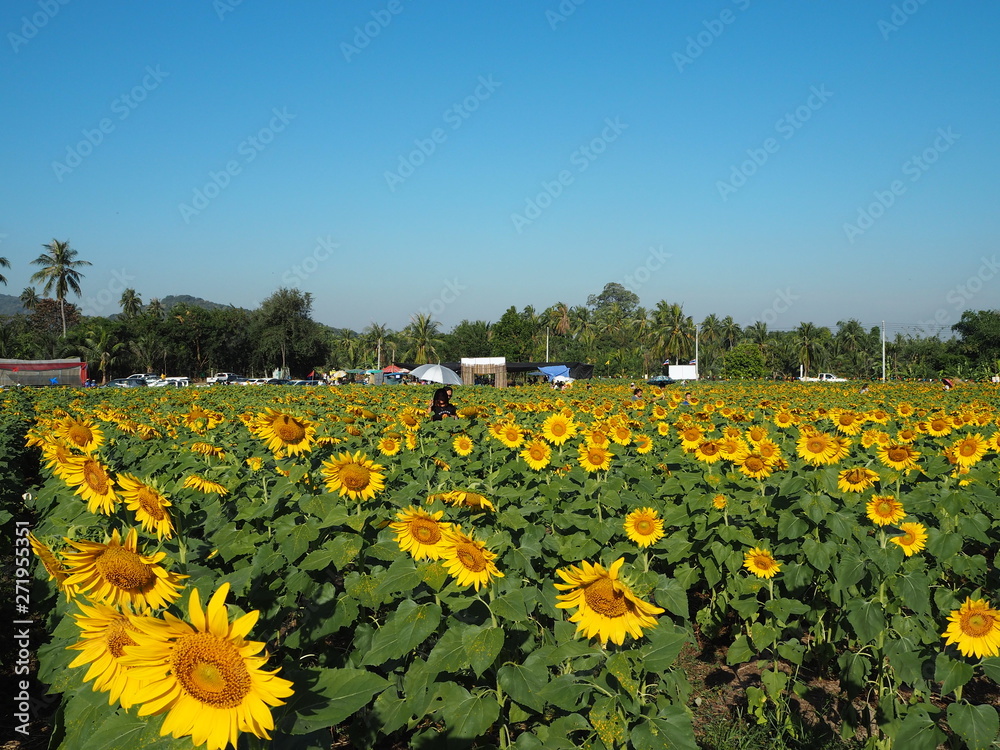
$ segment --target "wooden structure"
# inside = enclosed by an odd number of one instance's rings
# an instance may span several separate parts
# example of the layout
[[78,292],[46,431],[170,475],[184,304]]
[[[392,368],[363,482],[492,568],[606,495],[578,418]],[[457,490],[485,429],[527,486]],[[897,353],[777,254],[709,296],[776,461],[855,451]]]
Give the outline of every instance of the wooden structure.
[[490,375],[494,376],[494,385],[498,388],[505,388],[507,384],[507,370],[505,357],[495,358],[462,358],[460,376],[464,384],[469,385],[475,384],[475,376]]

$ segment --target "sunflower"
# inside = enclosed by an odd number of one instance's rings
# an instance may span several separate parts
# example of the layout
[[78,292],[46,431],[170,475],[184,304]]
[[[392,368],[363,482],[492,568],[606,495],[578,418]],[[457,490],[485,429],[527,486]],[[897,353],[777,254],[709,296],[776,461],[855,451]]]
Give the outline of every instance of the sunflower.
[[124,654],[124,647],[137,645],[130,635],[137,632],[128,615],[99,602],[90,606],[77,602],[81,613],[72,615],[81,632],[81,640],[66,648],[82,652],[68,665],[73,668],[89,664],[90,666],[83,679],[85,683],[93,679],[93,691],[109,693],[108,705],[120,700],[123,708],[127,709],[134,705],[133,697],[138,689],[142,687],[142,682],[136,679],[134,670],[118,661]]
[[634,442],[637,454],[642,455],[649,453],[653,447],[653,443],[652,438],[648,435],[640,433],[634,436],[633,441]]
[[727,498],[721,494],[716,494],[713,499],[713,506],[717,509],[722,510],[727,507]]
[[472,585],[477,590],[486,585],[494,578],[504,577],[493,562],[497,555],[486,549],[483,542],[473,539],[471,530],[469,535],[463,534],[459,525],[445,531],[441,558],[446,569],[456,580],[459,585],[465,587]]
[[338,492],[342,496],[346,495],[355,500],[368,500],[384,489],[384,467],[374,463],[359,451],[352,455],[348,452],[322,462],[322,472],[329,492]]
[[985,454],[988,447],[988,441],[984,439],[981,434],[975,434],[971,435],[967,435],[955,441],[951,447],[956,462],[959,466],[966,467],[971,467],[980,461]]
[[542,426],[542,433],[545,439],[556,445],[561,445],[567,442],[577,431],[577,426],[575,422],[561,413],[555,413],[546,418]]
[[624,529],[629,539],[641,547],[647,547],[659,541],[664,535],[663,522],[655,509],[647,507],[632,511],[626,517],[624,523]]
[[988,601],[984,599],[974,600],[969,596],[959,609],[952,611],[948,618],[950,624],[942,635],[946,640],[946,645],[956,644],[963,656],[972,656],[977,658],[997,656],[1000,651],[1000,612],[990,607]]
[[401,441],[395,437],[386,435],[379,439],[377,446],[378,449],[382,455],[389,456],[393,456],[398,454],[402,447]]
[[121,497],[125,502],[128,509],[136,513],[136,519],[142,526],[143,530],[156,533],[159,539],[168,539],[172,537],[173,527],[170,515],[166,508],[171,506],[170,502],[155,484],[147,484],[130,474],[125,473],[118,475],[118,482],[121,488]]
[[626,446],[632,441],[632,432],[627,425],[620,423],[611,428],[610,435],[610,439],[619,445]]
[[316,431],[314,425],[306,419],[268,408],[264,413],[257,415],[253,432],[265,442],[267,448],[273,452],[280,450],[291,456],[302,454],[312,450],[314,437]]
[[891,541],[900,546],[907,557],[924,549],[928,536],[925,528],[922,524],[913,522],[899,524],[899,529],[903,532],[901,535],[891,537]]
[[626,633],[637,639],[642,637],[644,628],[650,628],[656,625],[655,615],[662,614],[663,609],[643,601],[637,597],[626,583],[619,579],[619,573],[625,558],[618,558],[607,570],[601,565],[582,561],[581,567],[571,566],[565,569],[557,569],[556,573],[565,583],[554,584],[559,591],[567,592],[558,595],[556,607],[564,609],[578,608],[568,621],[577,623],[577,633],[582,632],[586,638],[598,637],[604,647],[609,640],[620,646],[624,641]]
[[908,444],[904,443],[891,443],[886,445],[879,445],[876,450],[878,460],[884,465],[898,471],[909,471],[918,467],[917,460],[921,453]]
[[263,669],[268,655],[258,656],[264,647],[264,643],[244,640],[258,618],[260,612],[254,611],[231,622],[225,603],[230,584],[223,583],[203,611],[198,590],[192,589],[188,610],[190,624],[167,613],[162,620],[150,617],[132,617],[137,632],[129,634],[137,645],[126,647],[122,660],[144,684],[133,696],[133,703],[142,704],[138,716],[167,714],[160,731],[161,737],[169,733],[175,738],[190,735],[196,747],[206,743],[208,750],[222,750],[230,745],[236,748],[239,732],[249,732],[266,740],[274,726],[269,707],[283,705],[282,699],[293,694],[293,683]]
[[496,434],[498,440],[504,445],[509,448],[518,448],[524,443],[524,435],[521,427],[514,423],[509,422],[499,425]]
[[894,524],[903,519],[906,515],[902,503],[892,496],[883,496],[875,495],[869,501],[866,506],[867,516],[872,522],[880,526]]
[[840,410],[830,416],[836,429],[840,432],[846,435],[856,435],[860,433],[863,427],[865,421],[863,417],[852,411],[848,410]]
[[781,564],[776,561],[772,556],[770,551],[762,548],[752,548],[745,554],[743,566],[757,577],[771,579],[780,569]]
[[773,418],[773,422],[778,428],[783,429],[789,428],[798,422],[797,418],[789,411],[783,410],[776,413]]
[[681,446],[685,452],[693,452],[704,439],[704,434],[702,430],[695,426],[691,426],[681,427],[678,425],[679,430],[678,435],[681,440]]
[[104,436],[102,431],[94,425],[93,421],[89,419],[81,420],[68,416],[55,423],[54,430],[56,436],[70,445],[80,450],[90,453],[100,448],[104,441]]
[[711,439],[705,439],[700,442],[694,450],[694,455],[697,460],[704,463],[709,464],[715,463],[723,458],[723,454],[720,449],[720,445],[719,441]]
[[751,444],[756,445],[768,437],[767,429],[760,425],[754,425],[746,431],[746,438]]
[[834,463],[834,457],[837,453],[837,443],[828,433],[813,431],[811,432],[802,432],[796,444],[796,449],[798,456],[814,466]]
[[854,467],[856,468],[847,469],[840,471],[838,475],[838,489],[844,492],[862,492],[867,489],[872,487],[880,478],[876,472],[863,467]]
[[73,451],[69,445],[57,438],[47,438],[41,441],[40,447],[46,464],[56,476],[64,480],[66,472],[73,469],[73,461],[79,458]]
[[551,460],[551,447],[541,439],[535,439],[528,443],[523,450],[519,454],[529,466],[532,470],[539,471],[548,466]]
[[114,530],[110,541],[106,544],[89,541],[75,542],[66,538],[67,543],[79,551],[65,554],[69,574],[65,584],[75,586],[92,600],[116,607],[131,605],[134,610],[165,607],[180,596],[180,582],[185,576],[169,572],[159,564],[166,556],[166,552],[160,551],[151,556],[142,555],[137,550],[137,531],[133,528],[128,533],[123,544],[118,529]]
[[263,458],[259,456],[251,456],[246,459],[245,462],[252,472],[256,472],[260,471],[263,465]]
[[58,557],[44,544],[29,532],[28,539],[32,550],[42,563],[49,576],[49,580],[55,580],[58,588],[66,593],[68,601],[76,594],[76,588],[66,584],[69,572]]
[[937,437],[945,436],[951,433],[953,428],[953,424],[947,416],[941,415],[937,415],[929,419],[924,423],[922,423],[927,434]]
[[758,479],[762,479],[770,476],[773,471],[772,463],[767,460],[759,453],[755,451],[744,454],[737,463],[740,472],[749,478]]
[[388,525],[396,533],[395,540],[402,551],[407,552],[416,560],[426,559],[437,560],[443,556],[444,542],[444,533],[451,528],[451,524],[439,522],[444,512],[443,510],[433,514],[412,506],[396,514],[397,521]]
[[470,455],[474,446],[472,439],[468,435],[460,434],[455,437],[453,441],[453,448],[456,454],[463,457]]
[[578,449],[578,462],[586,471],[590,472],[605,471],[609,470],[611,459],[614,455],[607,449],[599,446],[582,443]]
[[196,474],[190,474],[184,479],[183,487],[197,490],[206,494],[214,493],[223,496],[227,495],[229,491],[225,486]]
[[717,441],[719,451],[723,457],[731,461],[738,462],[748,451],[748,445],[740,438],[728,437],[724,437]]
[[496,510],[492,502],[482,494],[474,492],[462,490],[452,490],[442,495],[441,499],[450,504],[456,507],[466,507],[494,511]]
[[660,421],[657,425],[657,433],[661,436],[665,436],[669,434],[670,430],[670,424],[665,421]]
[[206,442],[195,442],[190,445],[190,450],[201,455],[222,459],[226,456],[224,449]]
[[115,484],[109,475],[108,470],[96,458],[86,455],[75,458],[70,458],[65,462],[62,477],[67,484],[77,488],[75,493],[87,500],[88,504],[88,510],[92,513],[101,513],[111,515],[118,501],[114,490]]

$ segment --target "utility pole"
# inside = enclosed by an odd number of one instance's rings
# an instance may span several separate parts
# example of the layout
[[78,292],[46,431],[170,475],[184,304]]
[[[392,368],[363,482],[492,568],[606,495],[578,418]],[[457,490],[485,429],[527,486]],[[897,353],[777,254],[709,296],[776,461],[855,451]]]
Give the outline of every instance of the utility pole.
[[695,357],[696,375],[696,380],[701,378],[699,373],[700,369],[699,346],[699,330],[700,326],[696,325]]
[[882,324],[882,382],[886,382],[886,349],[885,326],[885,322],[883,319]]
[[549,328],[547,325],[546,330],[546,351],[545,360],[547,364],[549,361]]

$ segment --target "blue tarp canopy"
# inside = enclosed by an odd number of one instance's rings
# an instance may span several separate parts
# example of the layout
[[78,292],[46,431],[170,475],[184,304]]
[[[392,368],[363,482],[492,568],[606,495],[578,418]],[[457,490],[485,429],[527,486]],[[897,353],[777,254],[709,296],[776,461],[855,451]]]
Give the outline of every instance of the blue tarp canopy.
[[568,377],[571,369],[567,366],[561,365],[554,365],[550,366],[539,367],[538,371],[546,377],[550,381],[559,376],[564,376]]

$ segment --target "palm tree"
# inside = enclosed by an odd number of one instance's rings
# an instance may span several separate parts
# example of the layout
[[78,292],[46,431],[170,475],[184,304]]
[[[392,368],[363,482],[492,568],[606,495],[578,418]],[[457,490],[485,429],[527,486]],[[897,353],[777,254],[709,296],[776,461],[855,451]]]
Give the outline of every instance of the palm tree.
[[[0,257],[0,267],[9,268],[10,264],[7,258],[3,257]],[[7,279],[0,273],[0,283],[7,285]]]
[[126,318],[131,318],[136,316],[141,311],[143,306],[141,298],[134,289],[128,288],[122,294],[120,300],[120,304],[123,313]]
[[152,372],[155,361],[163,354],[165,354],[165,348],[157,335],[150,332],[141,335],[132,340],[129,345],[130,350],[136,358],[142,365],[147,373]]
[[726,316],[720,323],[722,340],[727,349],[731,349],[740,341],[742,334],[742,330],[739,324],[736,323],[731,316]]
[[794,332],[798,347],[800,360],[804,368],[804,375],[808,377],[811,366],[822,350],[822,344],[825,337],[822,332],[829,333],[827,329],[816,327],[812,322],[802,322]]
[[562,336],[566,335],[570,332],[572,324],[570,308],[564,302],[558,302],[550,310],[549,320],[553,327],[556,334]]
[[34,287],[26,287],[19,297],[23,307],[30,312],[35,310],[40,299]]
[[653,312],[654,325],[656,330],[658,348],[675,363],[679,363],[690,357],[695,335],[694,323],[691,317],[684,315],[682,306],[676,303],[670,304],[662,300],[657,303],[656,308]]
[[74,292],[78,297],[82,294],[79,283],[83,275],[76,269],[83,266],[91,266],[90,262],[76,259],[77,251],[70,248],[68,241],[63,242],[53,239],[51,243],[42,246],[47,251],[30,263],[43,267],[32,275],[31,281],[42,284],[42,294],[48,294],[54,287],[56,298],[60,302],[64,339],[66,335],[65,300],[68,292]]
[[88,362],[97,362],[99,371],[102,376],[102,385],[107,382],[107,369],[115,363],[119,351],[123,348],[124,344],[119,342],[113,342],[110,331],[105,328],[98,328],[89,331],[81,347],[81,353]]
[[377,362],[381,367],[381,351],[390,333],[387,324],[379,324],[372,322],[363,332],[365,339],[368,343],[375,351],[375,356],[371,358],[373,362]]
[[419,313],[411,319],[411,323],[404,329],[403,333],[410,345],[414,363],[418,365],[427,364],[432,354],[436,356],[437,352],[436,347],[441,345],[443,341],[439,335],[439,324],[431,318],[429,314]]
[[156,319],[160,319],[164,317],[165,310],[161,300],[158,298],[152,298],[146,307],[146,312]]

